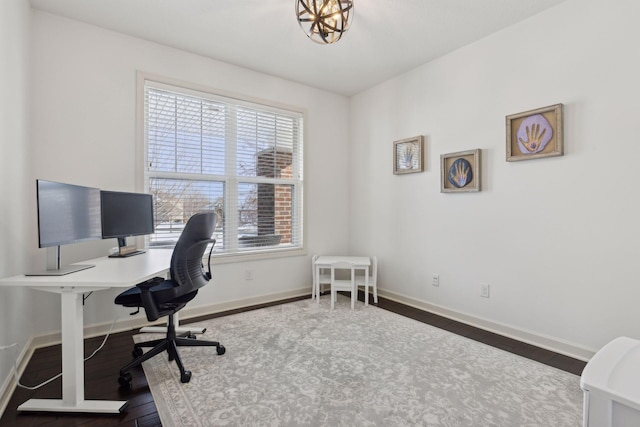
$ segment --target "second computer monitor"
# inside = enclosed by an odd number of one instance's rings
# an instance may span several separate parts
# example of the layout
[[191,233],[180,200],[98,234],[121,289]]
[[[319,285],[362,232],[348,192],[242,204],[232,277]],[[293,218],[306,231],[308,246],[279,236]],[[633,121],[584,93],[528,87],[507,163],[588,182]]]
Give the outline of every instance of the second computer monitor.
[[119,250],[116,256],[128,256],[143,252],[141,251],[129,251],[126,242],[126,237],[153,234],[154,230],[153,199],[151,194],[125,192],[107,191],[102,190],[101,195],[102,231],[102,239],[113,238],[117,238]]

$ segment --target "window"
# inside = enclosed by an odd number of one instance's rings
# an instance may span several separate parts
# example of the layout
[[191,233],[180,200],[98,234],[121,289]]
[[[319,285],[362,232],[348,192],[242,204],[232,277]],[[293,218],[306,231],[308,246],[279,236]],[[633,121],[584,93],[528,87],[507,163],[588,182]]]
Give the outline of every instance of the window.
[[145,190],[154,196],[155,233],[149,239],[149,247],[173,247],[189,217],[198,211],[213,210],[218,214],[215,253],[223,256],[303,249],[303,205],[302,201],[303,181],[303,118],[301,113],[145,80],[144,85],[144,112]]

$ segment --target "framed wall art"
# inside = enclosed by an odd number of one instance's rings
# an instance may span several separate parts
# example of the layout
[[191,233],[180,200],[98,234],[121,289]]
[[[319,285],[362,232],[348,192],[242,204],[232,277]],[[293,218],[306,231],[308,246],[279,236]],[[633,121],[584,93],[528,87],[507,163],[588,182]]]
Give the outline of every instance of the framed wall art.
[[550,106],[506,116],[506,161],[516,161],[563,155],[563,104],[556,104]]
[[464,192],[476,192],[480,191],[481,172],[480,169],[480,149],[464,151],[454,153],[444,154],[441,155],[441,192],[445,193]]
[[424,148],[424,137],[422,135],[393,142],[393,158],[394,164],[393,168],[394,174],[405,174],[425,171],[424,170],[424,156],[423,152]]

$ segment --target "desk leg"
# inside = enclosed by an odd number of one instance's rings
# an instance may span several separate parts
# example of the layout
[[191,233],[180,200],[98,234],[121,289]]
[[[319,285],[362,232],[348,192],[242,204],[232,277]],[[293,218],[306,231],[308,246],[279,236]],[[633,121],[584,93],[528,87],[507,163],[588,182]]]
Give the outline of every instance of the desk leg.
[[83,315],[82,294],[71,291],[61,293],[62,363],[62,399],[30,399],[18,407],[19,411],[75,412],[90,413],[120,413],[126,405],[127,401],[100,401],[92,400],[84,401],[84,372]]
[[62,387],[63,405],[70,406],[75,406],[84,402],[84,364],[83,357],[84,353],[83,342],[83,317],[82,294],[67,292],[61,294],[61,316],[62,322],[61,326],[62,338]]

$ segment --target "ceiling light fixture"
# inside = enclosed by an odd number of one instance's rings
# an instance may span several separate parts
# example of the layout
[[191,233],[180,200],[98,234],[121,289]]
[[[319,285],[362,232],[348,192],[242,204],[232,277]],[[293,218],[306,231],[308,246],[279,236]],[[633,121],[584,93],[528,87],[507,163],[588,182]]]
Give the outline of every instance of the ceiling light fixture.
[[313,41],[320,44],[330,44],[338,41],[349,28],[351,24],[354,14],[353,5],[353,0],[296,0],[296,15],[300,26],[307,36]]

